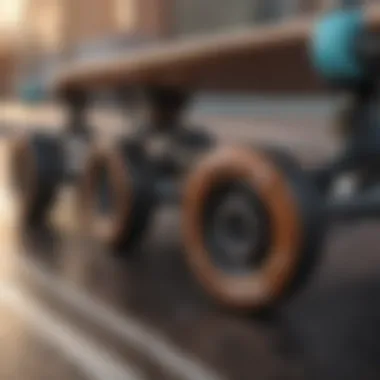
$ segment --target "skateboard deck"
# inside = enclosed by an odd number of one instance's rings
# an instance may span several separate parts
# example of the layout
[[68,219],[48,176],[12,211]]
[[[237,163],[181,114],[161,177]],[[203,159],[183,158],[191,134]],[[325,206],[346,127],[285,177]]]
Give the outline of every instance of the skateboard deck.
[[[287,92],[318,91],[325,89],[324,83],[316,73],[310,61],[308,45],[317,17],[306,17],[291,21],[287,21],[271,26],[256,26],[232,32],[199,37],[164,43],[156,47],[145,47],[120,58],[107,61],[68,65],[58,76],[54,82],[53,88],[57,93],[72,89],[80,89],[86,91],[110,89],[120,86],[171,86],[192,91],[202,90],[213,91]],[[378,29],[380,25],[380,5],[373,5],[365,8],[363,13],[366,26],[371,29]]]

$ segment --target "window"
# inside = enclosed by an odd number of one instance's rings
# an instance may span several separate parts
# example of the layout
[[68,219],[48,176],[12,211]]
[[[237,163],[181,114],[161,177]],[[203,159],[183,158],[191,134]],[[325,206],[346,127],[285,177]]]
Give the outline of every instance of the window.
[[9,1],[0,1],[0,27],[8,30],[13,29],[19,27],[20,23],[20,19],[26,2],[19,0]]
[[124,31],[128,31],[134,29],[137,19],[136,0],[115,0],[115,10],[117,23],[120,30]]

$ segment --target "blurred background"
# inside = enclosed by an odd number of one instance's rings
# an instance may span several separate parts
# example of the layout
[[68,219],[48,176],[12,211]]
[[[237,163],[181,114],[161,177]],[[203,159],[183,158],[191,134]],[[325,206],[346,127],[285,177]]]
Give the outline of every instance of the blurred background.
[[0,94],[3,98],[15,95],[15,90],[21,81],[31,77],[45,80],[59,65],[68,60],[123,53],[138,46],[191,35],[199,35],[232,30],[240,27],[282,22],[291,22],[296,18],[315,15],[330,9],[372,2],[370,0],[236,0],[232,2],[227,0],[59,0],[0,0],[0,18],[1,38],[0,43],[1,65]]
[[[41,97],[47,102],[51,101],[51,94],[45,91],[54,76],[65,63],[106,59],[130,53],[141,47],[185,37],[231,32],[237,29],[268,24],[291,23],[300,18],[313,17],[326,11],[361,4],[375,3],[377,0],[236,0],[232,2],[227,0],[49,0],[0,0],[0,99],[3,99],[0,115],[5,123],[16,124],[25,120],[26,116],[15,106],[20,104],[20,98]],[[219,115],[242,118],[254,116],[257,123],[263,122],[305,125],[305,118],[309,125],[324,125],[333,118],[339,98],[311,93],[302,96],[272,93],[269,97],[258,94],[245,95],[197,94],[194,105],[196,114],[206,114],[213,117]],[[47,115],[35,109],[32,117],[29,109],[28,118],[34,117],[37,124],[52,124]]]
[[[335,228],[324,252],[323,264],[308,288],[275,314],[256,318],[229,314],[214,306],[195,285],[180,258],[180,237],[171,232],[178,229],[178,220],[163,215],[144,243],[145,254],[128,264],[113,260],[91,244],[83,245],[72,232],[73,219],[64,197],[59,200],[56,213],[62,216],[59,232],[50,232],[19,243],[17,232],[8,222],[9,205],[4,183],[7,173],[6,138],[0,140],[0,295],[8,294],[9,300],[0,304],[0,379],[114,380],[125,379],[248,380],[379,379],[380,269],[378,223],[363,223]],[[23,99],[25,89],[46,88],[62,66],[69,62],[99,60],[133,53],[136,49],[170,40],[219,33],[229,33],[240,28],[290,23],[299,18],[312,18],[329,10],[378,2],[373,0],[0,0],[0,131],[18,132],[64,127],[57,104],[47,91],[41,95],[42,102],[32,105]],[[339,149],[330,128],[343,97],[312,93],[299,96],[295,94],[197,94],[190,118],[224,141],[264,141],[288,147],[305,164],[324,160]],[[91,125],[107,136],[112,133],[112,123],[121,134],[127,130],[124,118],[115,120],[116,109]],[[109,359],[109,352],[117,353],[119,360]],[[131,368],[138,368],[143,375],[129,372]]]

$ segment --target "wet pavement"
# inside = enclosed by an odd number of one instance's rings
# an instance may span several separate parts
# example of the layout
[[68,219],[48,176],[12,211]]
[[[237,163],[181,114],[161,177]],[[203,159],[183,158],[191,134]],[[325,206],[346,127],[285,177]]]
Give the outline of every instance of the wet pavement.
[[4,305],[0,308],[0,344],[1,348],[0,365],[0,375],[2,379],[23,379],[27,378],[32,380],[49,379],[64,379],[83,380],[87,378],[70,361],[63,358],[59,352],[52,351],[50,345],[36,334],[33,328],[26,324],[17,312],[12,312],[8,306]]
[[[158,211],[143,244],[133,257],[121,259],[114,257],[95,242],[86,240],[75,227],[75,219],[69,198],[63,196],[55,212],[56,221],[54,229],[47,229],[30,234],[21,234],[14,223],[8,194],[4,189],[1,204],[2,216],[0,228],[1,247],[0,272],[0,379],[169,379],[271,380],[288,379],[380,379],[380,342],[378,338],[380,327],[380,284],[379,225],[375,223],[357,223],[336,227],[330,231],[315,275],[305,289],[272,312],[259,316],[234,314],[215,305],[195,283],[184,262],[180,236],[178,231],[179,217],[177,209],[163,209]],[[6,147],[4,142],[0,153],[5,155]],[[305,157],[310,162],[319,157]]]

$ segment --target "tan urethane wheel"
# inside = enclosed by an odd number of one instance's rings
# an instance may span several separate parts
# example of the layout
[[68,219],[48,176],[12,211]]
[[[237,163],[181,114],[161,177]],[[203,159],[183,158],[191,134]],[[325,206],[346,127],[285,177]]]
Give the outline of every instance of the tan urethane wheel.
[[147,223],[153,204],[153,191],[150,182],[153,176],[149,176],[147,166],[141,166],[130,159],[128,152],[121,147],[115,147],[108,149],[93,149],[88,158],[84,173],[79,189],[79,209],[84,226],[91,236],[103,242],[105,246],[119,253],[128,254],[141,235]]
[[38,134],[30,136],[17,137],[11,147],[10,156],[10,173],[11,185],[16,194],[18,203],[18,215],[20,224],[25,227],[34,227],[46,221],[47,214],[53,202],[62,178],[63,172],[63,165],[61,147],[59,141],[53,136]]
[[11,162],[11,183],[13,188],[16,193],[18,202],[19,216],[22,223],[27,219],[33,206],[37,191],[37,181],[36,168],[35,155],[31,146],[28,138],[23,136],[17,139],[11,147],[10,164]]
[[111,246],[118,245],[119,241],[122,237],[122,232],[126,228],[129,221],[130,208],[132,193],[131,179],[128,173],[128,168],[124,166],[123,158],[116,152],[108,152],[99,150],[95,148],[88,157],[80,189],[80,210],[82,214],[83,222],[90,234],[100,239],[107,245]]
[[204,289],[218,301],[230,307],[259,309],[271,306],[284,295],[296,277],[305,246],[304,215],[308,215],[315,201],[314,195],[308,198],[307,202],[298,199],[298,193],[308,192],[307,187],[299,185],[303,175],[299,171],[295,178],[293,169],[291,175],[284,170],[267,154],[240,147],[222,147],[204,157],[194,169],[185,184],[182,219],[184,243],[189,266]]

